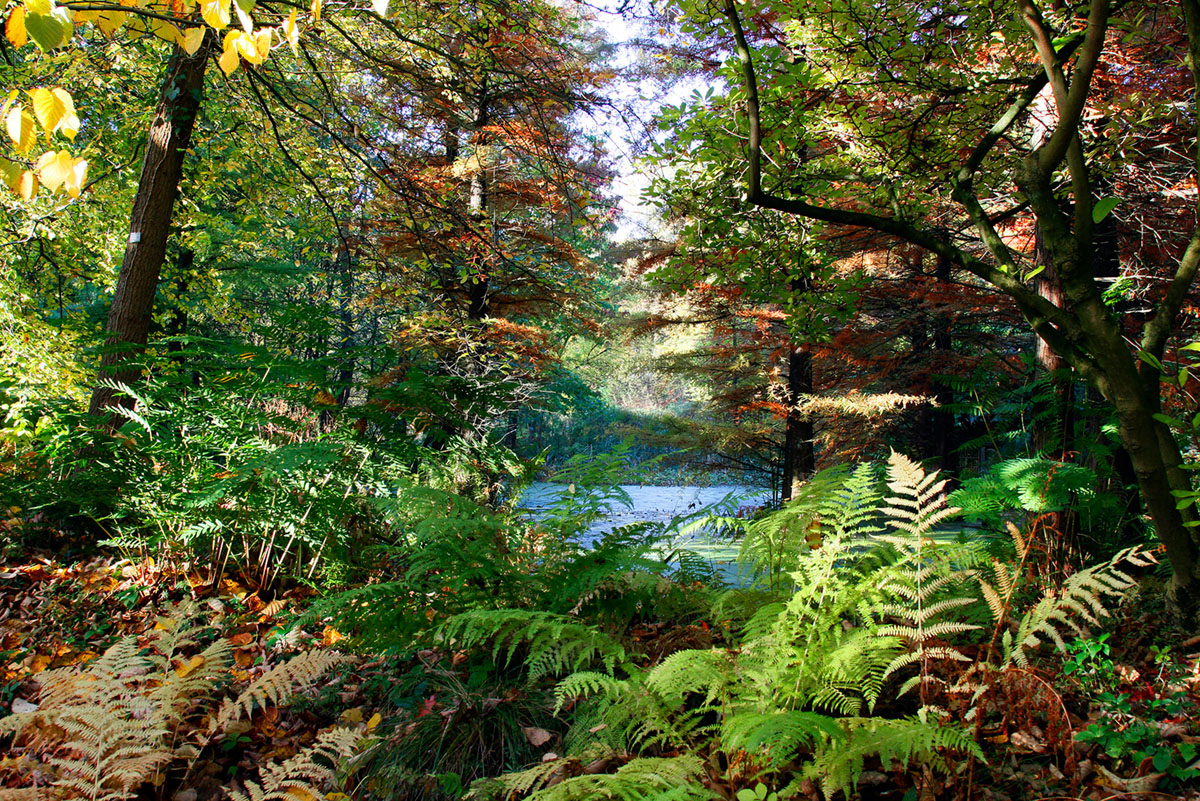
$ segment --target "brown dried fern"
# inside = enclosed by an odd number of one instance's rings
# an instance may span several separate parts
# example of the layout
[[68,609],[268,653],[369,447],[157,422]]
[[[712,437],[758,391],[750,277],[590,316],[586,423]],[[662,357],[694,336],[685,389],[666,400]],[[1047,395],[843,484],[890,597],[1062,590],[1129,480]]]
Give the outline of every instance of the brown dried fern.
[[349,660],[346,655],[327,651],[308,651],[272,668],[257,679],[235,699],[225,701],[213,725],[215,730],[220,731],[244,715],[250,715],[256,705],[263,708],[268,702],[277,706],[285,699],[311,685],[335,667]]
[[315,801],[326,797],[325,790],[334,780],[338,766],[352,755],[364,735],[360,732],[344,727],[338,727],[320,734],[313,745],[279,764],[264,766],[260,775],[261,783],[247,782],[244,793],[234,790],[228,791],[232,801]]

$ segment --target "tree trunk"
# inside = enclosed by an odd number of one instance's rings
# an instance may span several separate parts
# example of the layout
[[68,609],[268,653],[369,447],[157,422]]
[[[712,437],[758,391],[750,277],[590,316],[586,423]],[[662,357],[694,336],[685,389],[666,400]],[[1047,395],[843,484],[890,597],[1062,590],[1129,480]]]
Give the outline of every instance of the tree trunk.
[[[937,407],[931,410],[930,429],[931,454],[937,461],[940,470],[948,472],[952,476],[956,474],[959,468],[957,435],[954,412],[951,407],[955,400],[953,388],[944,381],[934,377],[931,382]],[[952,329],[952,316],[946,312],[933,315],[933,345],[938,365],[946,365],[953,348]],[[952,263],[943,256],[936,256],[935,276],[939,283],[948,283],[951,277]]]
[[800,415],[795,406],[804,395],[812,394],[813,389],[812,354],[805,348],[792,346],[789,357],[788,392],[788,412],[785,423],[785,437],[783,457],[783,476],[781,488],[781,499],[785,502],[796,496],[801,485],[815,473],[814,430],[812,420]]
[[[130,362],[147,342],[155,294],[166,252],[174,205],[178,193],[184,159],[201,104],[204,77],[211,40],[210,34],[194,55],[189,56],[176,45],[168,64],[155,115],[148,135],[146,151],[132,211],[128,241],[107,321],[107,347],[100,360],[99,378],[132,384],[139,378],[140,370]],[[100,415],[113,401],[122,402],[110,387],[97,383],[91,398],[90,413]]]

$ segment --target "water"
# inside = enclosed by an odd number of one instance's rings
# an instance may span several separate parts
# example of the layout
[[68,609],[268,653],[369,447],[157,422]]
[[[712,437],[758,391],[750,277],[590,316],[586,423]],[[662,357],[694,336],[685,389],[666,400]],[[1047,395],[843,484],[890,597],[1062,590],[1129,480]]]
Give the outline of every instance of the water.
[[[593,544],[615,528],[639,522],[670,523],[673,519],[694,515],[719,504],[725,507],[718,514],[733,515],[741,510],[745,517],[750,510],[766,503],[770,498],[770,492],[760,488],[732,485],[704,487],[621,485],[633,503],[630,508],[618,501],[610,502],[607,515],[594,522],[581,538],[585,544]],[[697,530],[676,543],[704,557],[729,581],[737,570],[733,565],[736,546],[726,541],[719,540],[702,530]],[[568,491],[567,485],[537,481],[522,498],[520,505],[536,514],[550,505]]]

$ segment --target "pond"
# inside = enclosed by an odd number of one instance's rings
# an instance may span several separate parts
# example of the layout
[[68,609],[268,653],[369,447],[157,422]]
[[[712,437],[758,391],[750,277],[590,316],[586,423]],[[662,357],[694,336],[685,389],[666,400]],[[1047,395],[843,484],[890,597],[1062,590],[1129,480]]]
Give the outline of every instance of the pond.
[[[742,510],[743,516],[770,500],[771,494],[768,490],[750,486],[724,485],[704,487],[621,485],[633,503],[630,508],[617,501],[610,504],[608,514],[593,524],[584,534],[584,542],[591,544],[615,528],[638,522],[668,523],[678,517],[694,515],[718,504],[724,505],[726,515]],[[737,549],[735,544],[713,538],[700,531],[691,534],[685,539],[686,547],[709,560],[728,581],[737,570],[733,563]],[[535,513],[547,507],[569,490],[567,485],[536,481],[522,498],[520,505]]]

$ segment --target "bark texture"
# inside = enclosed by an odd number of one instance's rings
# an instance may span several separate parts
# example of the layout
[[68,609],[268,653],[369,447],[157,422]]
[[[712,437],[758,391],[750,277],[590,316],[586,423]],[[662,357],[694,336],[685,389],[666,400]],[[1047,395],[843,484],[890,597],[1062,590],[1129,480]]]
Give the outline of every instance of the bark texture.
[[[131,216],[129,237],[107,321],[108,340],[100,362],[99,378],[131,384],[139,379],[139,369],[131,363],[147,342],[156,290],[166,253],[175,201],[178,195],[184,160],[201,104],[204,78],[211,41],[210,35],[194,55],[189,56],[177,45],[171,57],[147,140],[147,146]],[[97,383],[91,398],[90,412],[99,415],[113,403],[121,401],[110,387]]]

